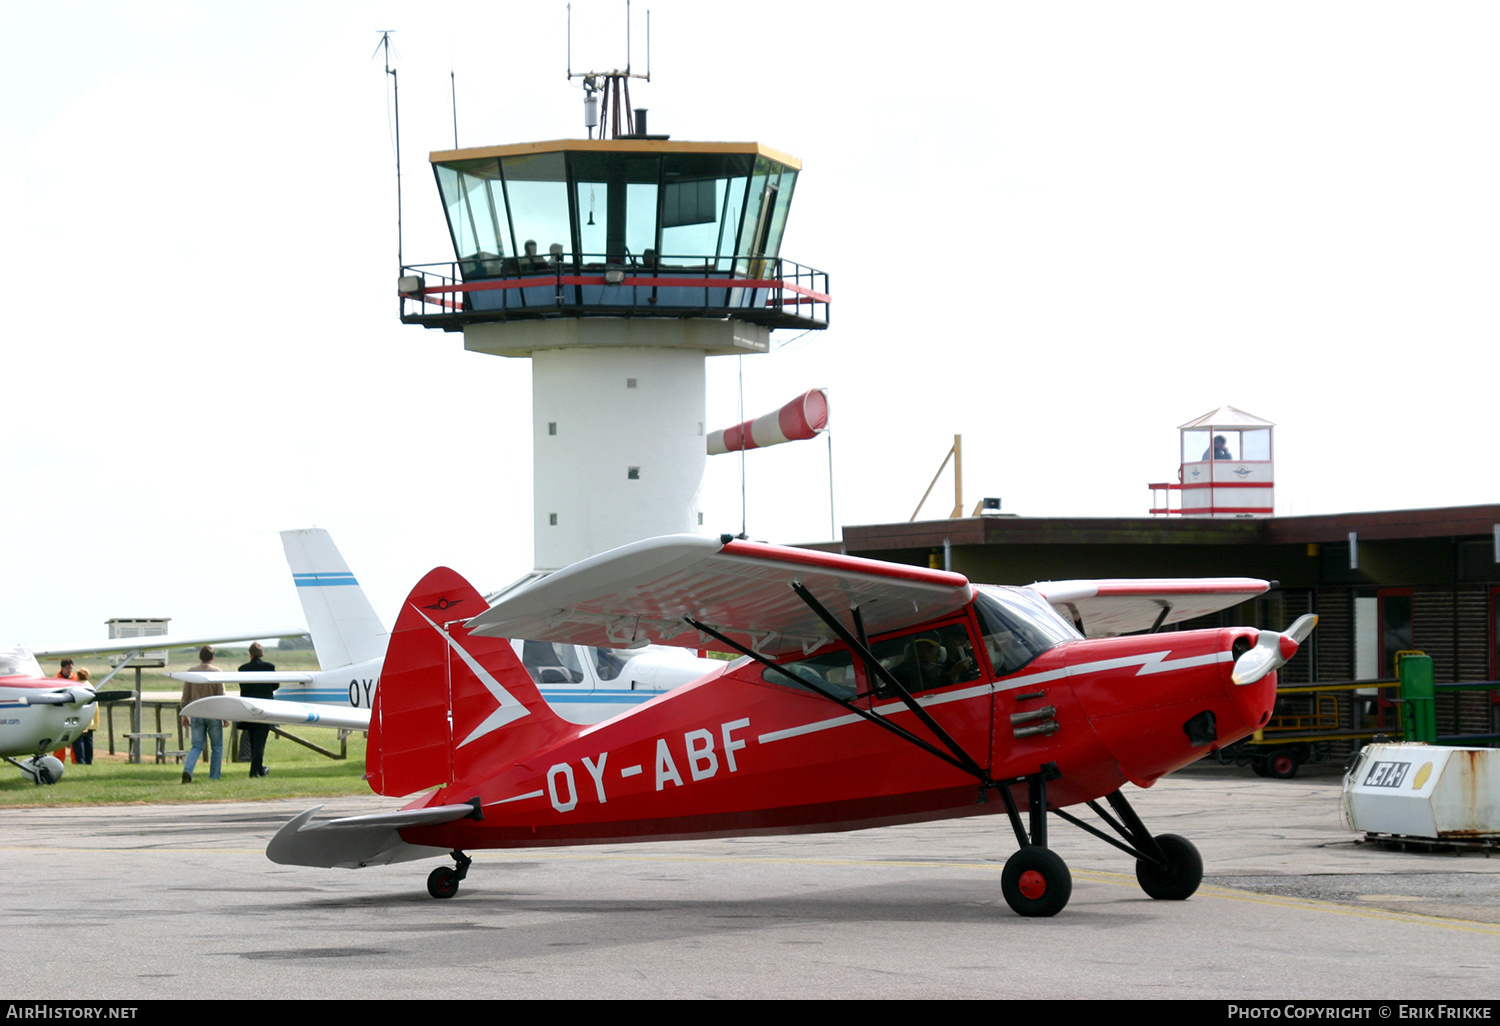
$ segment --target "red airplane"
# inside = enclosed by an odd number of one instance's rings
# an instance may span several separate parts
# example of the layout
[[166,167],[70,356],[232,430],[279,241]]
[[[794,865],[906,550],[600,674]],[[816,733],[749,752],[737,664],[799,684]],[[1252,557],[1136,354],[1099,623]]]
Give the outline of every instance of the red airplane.
[[[390,641],[369,735],[366,778],[378,793],[397,797],[436,787],[398,812],[314,822],[315,807],[283,826],[266,851],[277,863],[352,868],[450,854],[456,865],[434,869],[427,882],[433,897],[453,897],[470,866],[469,850],[832,831],[987,814],[1006,814],[1019,844],[1001,875],[1003,897],[1022,916],[1054,916],[1070,899],[1071,874],[1047,845],[1048,811],[1133,856],[1140,885],[1153,898],[1186,899],[1202,880],[1202,861],[1192,843],[1173,834],[1151,836],[1121,792],[1126,781],[1142,787],[1265,724],[1275,698],[1275,674],[1317,622],[1305,616],[1284,634],[1244,627],[1090,638],[1164,626],[1242,601],[1269,586],[1249,579],[1059,582],[1020,588],[974,586],[960,574],[736,540],[675,536],[630,545],[568,567],[487,609],[477,591],[446,567],[431,571],[406,599]],[[554,715],[516,658],[509,637],[617,647],[655,643],[738,652],[744,659],[602,723],[579,727]],[[1117,840],[1066,810],[1086,802],[1122,840]]]

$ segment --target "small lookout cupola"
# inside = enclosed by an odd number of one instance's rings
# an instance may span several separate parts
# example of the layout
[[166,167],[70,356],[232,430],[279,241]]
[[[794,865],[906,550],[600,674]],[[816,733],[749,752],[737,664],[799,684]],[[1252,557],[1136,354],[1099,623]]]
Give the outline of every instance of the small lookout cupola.
[[[1226,405],[1179,426],[1180,440],[1179,481],[1174,483],[1154,483],[1148,486],[1153,491],[1152,514],[1178,514],[1188,516],[1233,517],[1271,516],[1274,512],[1273,423]],[[1181,500],[1175,505],[1170,501],[1174,492]]]

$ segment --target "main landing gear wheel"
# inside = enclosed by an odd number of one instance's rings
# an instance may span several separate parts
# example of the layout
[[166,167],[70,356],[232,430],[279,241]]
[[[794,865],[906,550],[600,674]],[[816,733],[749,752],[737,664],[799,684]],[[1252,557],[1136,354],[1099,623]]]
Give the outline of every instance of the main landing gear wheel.
[[1016,913],[1024,917],[1048,917],[1056,915],[1066,906],[1071,894],[1071,874],[1062,858],[1048,848],[1033,845],[1021,848],[1008,859],[1003,871],[1001,881],[1002,892],[1007,902]]
[[427,880],[427,888],[431,897],[439,899],[452,898],[459,890],[460,877],[456,869],[446,866],[440,866],[430,873]]
[[1166,867],[1145,859],[1137,859],[1136,875],[1142,889],[1153,899],[1182,900],[1192,895],[1201,883],[1203,872],[1202,858],[1194,845],[1183,837],[1171,834],[1165,834],[1154,837],[1167,862]]

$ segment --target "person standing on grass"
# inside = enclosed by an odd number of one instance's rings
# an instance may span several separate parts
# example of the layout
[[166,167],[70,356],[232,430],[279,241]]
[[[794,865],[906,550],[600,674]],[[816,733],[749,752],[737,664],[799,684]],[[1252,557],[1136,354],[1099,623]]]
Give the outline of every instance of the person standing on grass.
[[[221,771],[223,722],[218,719],[182,717],[183,726],[190,729],[191,743],[187,754],[181,782],[185,784],[191,783],[193,770],[206,744],[211,744],[211,758],[210,779],[219,780]],[[180,696],[180,708],[199,698],[224,695],[224,687],[220,682],[196,683],[185,682]],[[205,645],[199,650],[200,663],[188,672],[201,673],[219,673],[219,669],[213,662],[215,654],[213,647]]]
[[[251,757],[250,778],[268,776],[268,770],[263,764],[266,741],[271,728],[268,724],[246,723],[240,728],[249,741]],[[249,648],[251,661],[238,667],[240,672],[274,672],[275,666],[264,659],[264,647],[258,642],[253,642]],[[272,699],[280,682],[269,681],[265,682],[241,682],[240,695],[245,698]]]
[[[94,750],[94,734],[99,724],[100,716],[99,707],[96,702],[94,717],[90,724],[74,741],[72,746],[75,765],[92,765]],[[81,668],[76,671],[78,682],[88,684],[91,677],[90,671],[85,668]]]
[[[65,658],[60,661],[59,671],[56,675],[56,679],[76,680],[74,669],[75,663],[71,658]],[[65,760],[67,748],[65,747],[55,751],[53,755],[61,761]]]

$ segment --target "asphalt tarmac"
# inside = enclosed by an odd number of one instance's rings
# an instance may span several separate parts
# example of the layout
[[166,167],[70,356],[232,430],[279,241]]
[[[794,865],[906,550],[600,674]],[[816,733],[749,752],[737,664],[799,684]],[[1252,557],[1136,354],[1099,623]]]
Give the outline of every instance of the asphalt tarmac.
[[[1186,902],[1153,901],[1139,890],[1126,855],[1054,818],[1051,841],[1073,871],[1070,905],[1055,919],[1019,919],[1000,896],[999,877],[1015,840],[1003,815],[839,834],[480,853],[456,898],[429,899],[424,878],[437,861],[353,871],[277,867],[262,854],[271,834],[310,802],[8,810],[0,815],[5,921],[11,943],[2,992],[8,999],[435,998],[928,998],[1493,999],[1500,994],[1500,857],[1396,852],[1360,842],[1339,821],[1340,781],[1332,769],[1283,782],[1213,766],[1192,768],[1130,797],[1150,829],[1192,838],[1205,859],[1205,884]],[[393,800],[372,796],[329,801],[324,816],[390,810]]]

